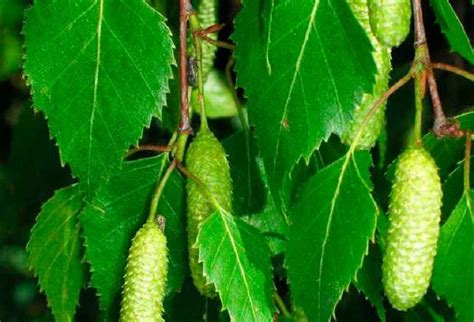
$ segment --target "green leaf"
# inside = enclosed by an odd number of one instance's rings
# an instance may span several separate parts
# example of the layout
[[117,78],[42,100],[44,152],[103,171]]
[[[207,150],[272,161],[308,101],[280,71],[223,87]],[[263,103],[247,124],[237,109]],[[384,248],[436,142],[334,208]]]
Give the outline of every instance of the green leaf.
[[[459,161],[463,160],[464,156],[464,147],[465,143],[464,140],[449,138],[437,139],[434,134],[430,132],[423,137],[423,144],[427,151],[429,151],[439,168],[441,178],[445,178],[456,168]],[[456,116],[456,119],[460,124],[463,129],[474,129],[474,112],[467,112]]]
[[[100,296],[101,309],[110,310],[120,293],[126,260],[133,236],[144,223],[148,214],[150,195],[167,162],[165,156],[161,156],[125,163],[121,171],[114,176],[107,182],[100,186],[95,197],[89,206],[85,208],[80,217],[81,224],[83,225],[86,242],[86,259],[90,262],[92,269],[92,286],[96,288]],[[158,213],[166,218],[166,226],[165,233],[168,242],[169,256],[169,270],[167,286],[168,293],[180,289],[187,267],[186,250],[187,246],[184,219],[184,191],[182,178],[175,172],[167,183],[158,207]]]
[[382,260],[380,251],[376,245],[373,245],[370,249],[368,254],[365,258],[362,268],[360,269],[354,282],[357,289],[364,294],[367,299],[375,306],[378,315],[381,321],[386,321],[385,309],[383,303],[383,298],[382,275],[381,266]]
[[264,205],[266,190],[256,162],[257,151],[254,138],[246,135],[244,131],[240,131],[223,140],[223,145],[228,157],[233,185],[233,208],[234,212],[240,215],[253,213],[261,211]]
[[[206,116],[211,119],[237,116],[238,113],[232,89],[227,81],[224,73],[215,69],[211,69],[207,75],[204,85],[204,91],[205,95],[204,99],[206,108]],[[198,90],[192,90],[191,105],[195,113],[200,114],[200,105],[198,99]]]
[[238,83],[246,92],[250,122],[254,124],[260,151],[264,160],[273,196],[279,207],[283,197],[285,207],[288,198],[282,190],[282,184],[292,168],[301,157],[309,158],[314,150],[332,133],[340,133],[346,128],[352,117],[357,100],[363,92],[368,92],[372,85],[375,72],[375,66],[371,54],[372,49],[369,41],[344,0],[331,0],[310,1],[290,0],[282,2],[272,0],[246,1],[236,20],[233,38],[236,44],[235,54]]
[[474,212],[472,206],[472,200],[474,192],[471,191],[463,196],[447,221],[442,227],[440,233],[437,255],[435,259],[432,281],[433,287],[438,296],[446,298],[447,302],[453,306],[457,314],[460,321],[474,321],[474,307],[472,304],[472,299],[474,287]]
[[301,305],[310,321],[328,321],[333,314],[337,303],[362,264],[363,259],[368,250],[368,242],[375,232],[377,208],[370,194],[371,188],[369,170],[371,159],[369,153],[364,151],[346,155],[317,173],[303,188],[298,199],[290,212],[291,225],[287,252],[288,277],[293,297],[297,305]]
[[430,3],[436,15],[436,19],[448,41],[452,50],[460,54],[472,64],[474,64],[474,52],[467,34],[466,33],[462,24],[448,0],[431,0]]
[[77,219],[77,215],[83,207],[83,194],[77,184],[57,191],[54,196],[44,204],[33,228],[27,247],[29,258],[29,263],[38,276],[41,289],[45,292],[49,305],[52,309],[56,321],[72,321],[79,298],[80,291],[85,282],[85,275],[84,268],[82,263],[80,229]]
[[123,156],[130,145],[136,144],[142,133],[143,127],[150,124],[152,116],[161,116],[161,107],[164,103],[173,61],[170,33],[162,16],[153,10],[142,0],[83,0],[79,1],[47,0],[37,0],[28,12],[24,28],[26,52],[25,71],[32,90],[35,107],[45,113],[50,129],[60,148],[62,160],[70,164],[73,172],[89,188],[108,178],[113,170],[121,165]]
[[284,252],[286,248],[286,242],[288,238],[288,222],[282,213],[277,210],[271,201],[271,205],[267,206],[263,212],[250,215],[242,218],[247,223],[258,229],[265,238],[269,247],[272,256],[274,256]]
[[222,212],[216,212],[203,223],[197,239],[200,259],[203,263],[204,273],[209,281],[213,283],[219,293],[224,309],[228,310],[232,321],[246,321],[250,322],[263,321],[273,321],[274,308],[272,300],[273,289],[270,258],[270,253],[263,238],[256,229],[230,214]]
[[439,169],[440,175],[442,178],[447,176],[456,166],[457,162],[463,158],[464,152],[464,141],[459,139],[451,138],[444,138],[440,139],[435,137],[431,132],[423,137],[423,144],[426,150],[429,151],[436,163]]

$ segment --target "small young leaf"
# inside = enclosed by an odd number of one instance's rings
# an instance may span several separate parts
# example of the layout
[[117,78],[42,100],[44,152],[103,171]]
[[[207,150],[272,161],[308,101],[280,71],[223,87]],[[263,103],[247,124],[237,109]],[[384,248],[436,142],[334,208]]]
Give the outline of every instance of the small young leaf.
[[[132,238],[145,221],[149,208],[149,201],[150,195],[163,169],[166,159],[162,156],[125,163],[124,168],[107,182],[100,186],[92,203],[81,212],[80,221],[84,228],[84,234],[86,241],[86,259],[90,262],[92,269],[92,286],[98,290],[102,310],[109,310],[120,292],[128,252]],[[166,234],[169,252],[169,271],[167,289],[168,294],[180,288],[187,268],[186,259],[186,236],[184,220],[184,198],[183,179],[177,174],[173,174],[167,184],[158,207],[159,214],[166,218]]]
[[474,193],[472,189],[468,194],[464,195],[461,199],[446,223],[442,226],[438,243],[438,251],[435,259],[432,282],[434,289],[438,296],[444,297],[453,306],[460,321],[474,321],[474,307],[472,304],[472,299],[474,287],[474,212],[472,206],[472,200]]
[[63,162],[69,163],[74,174],[79,177],[86,187],[95,185],[109,177],[113,170],[121,165],[124,154],[130,145],[137,143],[144,126],[149,126],[152,116],[161,116],[161,107],[164,103],[173,61],[170,32],[164,22],[164,18],[141,0],[85,0],[79,1],[47,0],[37,0],[28,12],[24,28],[26,53],[25,70],[32,92],[35,107],[45,113],[53,137],[57,140]]
[[83,194],[77,184],[57,191],[53,197],[45,203],[38,217],[27,246],[30,266],[34,269],[38,277],[41,288],[47,296],[48,304],[52,309],[56,321],[72,321],[79,299],[80,291],[85,282],[84,266],[82,262],[80,228],[77,219],[77,215],[84,205],[83,200]]
[[265,246],[265,241],[256,229],[230,214],[222,212],[216,212],[204,222],[198,235],[197,244],[199,248],[199,260],[203,262],[204,273],[207,279],[214,284],[223,304],[223,308],[228,310],[232,321],[244,321],[249,322],[272,321],[274,310],[272,299],[273,289],[269,249]]
[[291,224],[287,253],[288,277],[292,294],[297,305],[301,305],[311,322],[328,321],[333,314],[337,303],[362,264],[363,259],[368,250],[368,242],[375,232],[377,208],[370,194],[371,188],[369,170],[371,160],[368,152],[358,152],[354,154],[348,154],[317,173],[303,188],[297,201],[290,213]]

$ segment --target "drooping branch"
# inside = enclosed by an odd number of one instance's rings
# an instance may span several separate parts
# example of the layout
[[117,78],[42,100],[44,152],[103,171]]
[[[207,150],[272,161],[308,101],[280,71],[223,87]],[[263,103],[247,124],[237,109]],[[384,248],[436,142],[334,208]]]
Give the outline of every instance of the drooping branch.
[[433,131],[437,137],[451,136],[455,137],[459,137],[463,136],[463,132],[456,121],[447,119],[444,112],[439,94],[436,80],[434,76],[429,50],[426,39],[426,35],[423,18],[423,14],[421,0],[412,0],[413,13],[415,29],[415,45],[416,57],[415,64],[419,64],[416,69],[420,75],[417,79],[418,82],[424,82],[420,85],[423,90],[426,86],[425,82],[427,81],[432,103],[434,118]]
[[457,75],[465,78],[471,81],[474,81],[474,73],[472,73],[452,65],[441,63],[432,63],[432,68],[435,69],[450,72]]
[[192,129],[190,124],[189,111],[188,87],[187,68],[187,24],[189,15],[192,10],[189,0],[179,0],[180,7],[179,26],[179,58],[180,80],[180,109],[181,115],[179,129],[179,133],[192,134]]

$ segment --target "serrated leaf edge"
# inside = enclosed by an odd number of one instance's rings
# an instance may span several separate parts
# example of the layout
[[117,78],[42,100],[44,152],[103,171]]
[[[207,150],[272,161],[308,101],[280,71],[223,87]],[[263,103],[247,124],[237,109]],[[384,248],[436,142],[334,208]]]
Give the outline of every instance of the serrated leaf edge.
[[[37,280],[37,284],[39,288],[40,292],[45,293],[47,300],[47,307],[51,309],[55,317],[59,320],[58,316],[59,317],[64,315],[64,313],[60,314],[55,306],[49,299],[49,292],[41,285],[43,278],[39,276],[38,272],[33,265],[31,257],[30,249],[31,237],[25,248],[27,252],[28,256],[28,267],[30,271],[32,271],[34,276]],[[55,191],[53,195],[47,201],[42,204],[39,214],[36,216],[35,223],[30,231],[30,236],[33,236],[37,229],[36,225],[39,217],[42,213],[48,201],[53,199],[60,193],[65,190],[78,186],[78,184],[76,183],[69,186],[61,188]],[[85,207],[84,201],[82,206],[76,213],[71,215],[76,217],[76,224],[75,224],[79,239],[81,239],[80,232],[80,224],[78,220],[79,215]],[[65,205],[76,197],[76,194],[67,200],[62,203],[61,206]],[[75,302],[75,308],[79,303],[79,298],[77,298]],[[67,316],[72,319],[74,312],[72,312],[71,316]],[[79,193],[83,194],[80,190]],[[64,280],[67,278],[64,276]],[[50,266],[48,270],[52,267]]]

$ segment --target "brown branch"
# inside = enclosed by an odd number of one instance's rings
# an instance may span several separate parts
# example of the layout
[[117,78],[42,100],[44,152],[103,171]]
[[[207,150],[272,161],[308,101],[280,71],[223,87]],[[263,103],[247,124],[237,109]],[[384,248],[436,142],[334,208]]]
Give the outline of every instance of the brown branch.
[[205,35],[207,35],[219,32],[221,30],[222,30],[225,25],[226,24],[215,24],[208,27],[204,28],[203,28],[201,32]]
[[433,131],[437,137],[451,136],[455,137],[459,137],[464,135],[457,122],[446,118],[442,105],[433,71],[429,50],[426,39],[421,0],[412,0],[412,3],[415,26],[415,49],[416,53],[415,64],[415,70],[419,73],[424,73],[423,77],[419,77],[419,81],[423,82],[421,85],[422,89],[426,86],[424,82],[427,81],[432,103],[434,118]]
[[215,24],[203,29],[202,29],[195,31],[195,36],[196,36],[209,43],[217,47],[226,48],[224,49],[234,50],[235,46],[234,45],[224,41],[215,40],[211,38],[208,37],[209,34],[215,33],[221,30],[224,26],[224,24]]
[[412,67],[407,74],[401,78],[394,84],[380,97],[379,97],[375,103],[373,103],[364,119],[359,127],[354,138],[349,151],[354,152],[357,145],[364,129],[377,110],[390,96],[396,92],[403,86],[407,83],[414,77],[415,71]]
[[179,128],[179,133],[192,134],[192,129],[190,124],[189,113],[188,85],[187,72],[187,23],[190,11],[193,11],[189,0],[179,0],[180,8],[180,13],[179,17],[180,21],[179,26],[179,57],[180,79],[180,108],[181,116]]
[[169,152],[171,151],[173,147],[171,146],[148,145],[147,145],[143,145],[132,149],[128,152],[127,151],[126,157],[128,157],[138,152],[146,151],[153,152],[159,152],[157,153],[165,152]]
[[421,0],[412,0],[412,5],[414,18],[414,22],[415,26],[414,25],[415,33],[415,46],[419,46],[422,45],[426,43],[426,35],[423,20],[423,14],[422,9]]
[[469,72],[460,68],[448,64],[440,63],[432,63],[431,66],[434,69],[441,70],[453,73],[457,75],[465,78],[471,81],[474,81],[474,73]]
[[234,45],[224,41],[215,40],[204,35],[199,35],[200,38],[209,43],[217,47],[226,48],[224,49],[234,50],[235,48],[235,46]]

